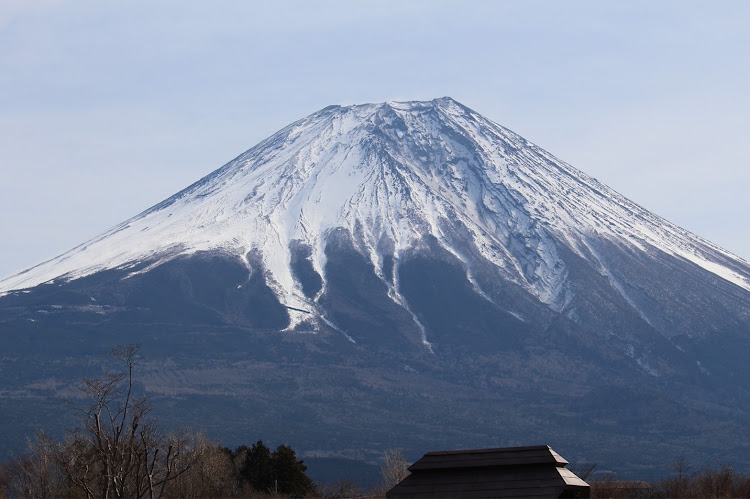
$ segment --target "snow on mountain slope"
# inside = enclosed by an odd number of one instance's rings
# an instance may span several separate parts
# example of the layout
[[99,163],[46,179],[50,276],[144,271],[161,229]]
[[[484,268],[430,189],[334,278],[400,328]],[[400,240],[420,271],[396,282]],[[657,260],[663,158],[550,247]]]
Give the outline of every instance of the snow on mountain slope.
[[[150,269],[177,256],[216,250],[239,256],[252,269],[248,254],[260,255],[271,286],[292,315],[292,328],[310,315],[293,309],[309,311],[326,320],[316,301],[325,291],[326,239],[331,230],[344,227],[352,235],[358,250],[368,258],[388,287],[391,299],[410,310],[399,288],[398,273],[384,267],[388,261],[397,267],[401,253],[419,246],[429,234],[465,264],[468,278],[484,296],[472,273],[476,262],[483,259],[498,267],[505,278],[524,287],[553,309],[562,311],[572,298],[566,264],[560,256],[559,245],[564,244],[607,274],[607,266],[590,242],[598,237],[648,253],[657,250],[691,262],[746,290],[750,290],[748,264],[739,258],[649,212],[514,133],[494,123],[447,97],[427,102],[392,102],[344,107],[331,106],[290,125],[176,195],[62,255],[0,281],[0,294],[52,281],[76,279],[105,269],[134,267],[141,262],[150,262]],[[323,280],[323,287],[312,300],[304,295],[290,268],[292,242],[300,243],[311,248],[311,263]],[[619,287],[614,276],[610,276],[613,287]]]

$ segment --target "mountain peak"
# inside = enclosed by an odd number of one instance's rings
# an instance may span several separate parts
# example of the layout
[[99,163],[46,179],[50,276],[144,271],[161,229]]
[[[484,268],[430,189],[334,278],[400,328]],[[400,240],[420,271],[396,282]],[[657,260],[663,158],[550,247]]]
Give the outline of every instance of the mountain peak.
[[[643,252],[660,252],[682,258],[748,291],[750,280],[746,264],[729,253],[661,219],[521,137],[474,112],[447,96],[432,100],[329,107],[293,123],[174,196],[59,257],[0,281],[0,293],[53,281],[75,279],[108,268],[133,268],[147,262],[150,269],[177,257],[201,251],[218,251],[233,255],[250,267],[249,254],[258,254],[270,285],[282,303],[294,311],[290,328],[298,326],[312,312],[324,317],[317,304],[326,287],[326,249],[330,233],[345,230],[388,288],[391,299],[409,310],[397,280],[387,277],[397,275],[400,258],[432,241],[459,260],[478,294],[489,296],[476,277],[477,270],[491,264],[501,278],[527,291],[555,311],[567,311],[576,293],[569,281],[570,266],[564,255],[571,253],[607,273],[608,266],[596,242],[602,239]],[[306,296],[290,265],[294,247],[305,247],[313,269],[324,283],[315,296]]]
[[433,107],[438,108],[449,106],[455,106],[466,107],[447,95],[443,97],[437,98],[425,101],[414,100],[412,101],[386,101],[378,106],[387,106],[399,109],[406,110],[417,108]]

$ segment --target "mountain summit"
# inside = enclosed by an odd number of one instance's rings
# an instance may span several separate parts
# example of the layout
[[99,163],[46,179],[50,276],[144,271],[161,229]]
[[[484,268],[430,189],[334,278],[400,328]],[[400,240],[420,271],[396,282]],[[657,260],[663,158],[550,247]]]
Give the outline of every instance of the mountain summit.
[[[312,316],[325,316],[318,303],[326,287],[326,244],[330,233],[343,229],[388,288],[389,297],[408,310],[397,276],[402,254],[424,246],[429,238],[460,261],[476,292],[491,301],[488,291],[477,280],[478,269],[492,266],[495,277],[517,285],[557,312],[576,313],[567,252],[593,265],[635,310],[642,310],[600,252],[601,240],[645,255],[664,254],[690,262],[743,289],[750,290],[750,277],[746,262],[652,214],[521,137],[447,97],[430,101],[328,107],[287,127],[199,181],[161,203],[59,257],[0,282],[0,292],[83,277],[105,269],[128,269],[147,261],[150,269],[177,257],[204,251],[218,251],[238,257],[252,270],[251,255],[264,267],[268,284],[290,312],[290,329],[298,327]],[[307,292],[292,267],[294,249],[305,248],[312,268],[322,281],[316,293]]]
[[[383,422],[414,420],[437,403],[456,408],[471,406],[476,421],[464,419],[465,410],[428,422],[411,440],[414,448],[431,439],[426,428],[443,427],[446,448],[519,444],[517,431],[543,436],[541,421],[558,411],[569,415],[571,425],[593,424],[600,438],[620,439],[625,428],[651,428],[651,420],[631,413],[644,406],[658,415],[658,425],[682,427],[683,434],[705,435],[705,446],[722,446],[732,439],[705,428],[724,417],[741,426],[750,412],[750,367],[750,264],[651,213],[521,137],[449,98],[428,101],[328,107],[293,123],[174,196],[68,252],[0,282],[0,321],[2,340],[19,351],[54,359],[61,349],[75,356],[107,342],[140,341],[171,360],[179,351],[185,364],[160,364],[147,386],[167,398],[182,394],[266,400],[256,380],[271,380],[293,415],[304,407],[313,412],[294,420],[308,430],[299,446],[313,450],[334,444],[325,428],[343,435],[338,445],[375,449],[387,431],[365,423],[375,409],[364,401],[380,400]],[[208,387],[194,379],[195,364],[222,378]],[[268,416],[270,432],[280,416],[270,402],[253,408]],[[515,427],[498,426],[493,411],[502,406]],[[312,375],[328,381],[325,391],[308,386]],[[247,358],[253,358],[262,371],[248,371]],[[407,405],[392,400],[396,392],[411,399]],[[333,406],[336,417],[324,416],[323,403]],[[439,395],[424,398],[424,388]]]

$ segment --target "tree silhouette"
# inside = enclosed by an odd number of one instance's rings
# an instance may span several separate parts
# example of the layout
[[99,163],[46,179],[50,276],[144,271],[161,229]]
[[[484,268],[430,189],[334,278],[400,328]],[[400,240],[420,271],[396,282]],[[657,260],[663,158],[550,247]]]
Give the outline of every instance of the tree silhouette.
[[270,449],[264,444],[262,440],[258,440],[252,447],[242,446],[237,449],[236,455],[240,456],[240,461],[239,472],[241,480],[249,484],[253,489],[266,492],[273,490],[272,463],[272,458]]
[[296,496],[303,496],[315,491],[314,484],[305,473],[307,468],[302,460],[297,460],[295,451],[287,445],[279,445],[273,453],[260,439],[250,448],[241,445],[234,453],[238,461],[238,468],[240,480],[260,492],[270,492]]
[[314,492],[315,488],[313,483],[305,473],[307,468],[304,464],[303,460],[297,460],[295,451],[290,447],[286,445],[279,445],[272,455],[272,461],[273,475],[275,482],[275,486],[274,491],[293,496],[302,496]]

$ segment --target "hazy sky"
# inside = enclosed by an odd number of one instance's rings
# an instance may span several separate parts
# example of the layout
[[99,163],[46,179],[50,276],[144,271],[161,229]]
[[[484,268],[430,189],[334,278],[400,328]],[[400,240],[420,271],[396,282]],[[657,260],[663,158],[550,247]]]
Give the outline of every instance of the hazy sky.
[[750,2],[746,1],[439,1],[199,1],[3,0],[0,4],[0,278],[63,252],[155,204],[217,168],[287,124],[328,105],[451,97],[514,131],[656,213],[750,261]]

